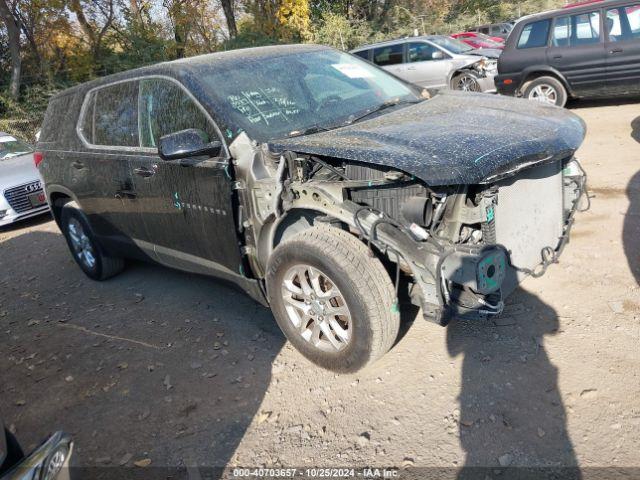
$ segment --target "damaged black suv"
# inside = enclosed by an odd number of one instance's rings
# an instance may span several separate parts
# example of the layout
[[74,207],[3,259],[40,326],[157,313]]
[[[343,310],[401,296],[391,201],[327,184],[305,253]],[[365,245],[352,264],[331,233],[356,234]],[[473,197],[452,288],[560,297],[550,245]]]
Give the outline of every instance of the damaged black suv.
[[431,98],[378,68],[349,54],[318,46],[279,46],[219,53],[156,65],[104,78],[64,91],[50,100],[36,156],[52,210],[77,263],[89,277],[101,281],[123,270],[124,258],[148,259],[170,267],[221,277],[240,286],[252,297],[270,306],[280,327],[295,347],[316,364],[335,371],[356,371],[383,355],[396,340],[399,324],[398,298],[406,298],[422,308],[425,319],[445,325],[454,317],[483,317],[501,314],[504,299],[525,275],[540,275],[561,253],[585,186],[585,174],[573,156],[585,134],[584,123],[568,111],[520,100],[454,92]]

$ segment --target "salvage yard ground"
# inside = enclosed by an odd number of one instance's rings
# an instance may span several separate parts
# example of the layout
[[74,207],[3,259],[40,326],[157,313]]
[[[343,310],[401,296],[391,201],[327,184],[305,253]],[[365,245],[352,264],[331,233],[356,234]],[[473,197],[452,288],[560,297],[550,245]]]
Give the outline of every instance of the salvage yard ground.
[[52,431],[62,429],[72,434],[76,442],[74,464],[86,466],[153,465],[333,466],[364,465],[420,467],[580,465],[587,479],[592,466],[640,466],[640,113],[639,100],[578,103],[571,108],[588,123],[588,138],[577,154],[589,174],[592,210],[578,215],[572,239],[559,263],[541,279],[528,279],[511,299],[502,318],[485,322],[458,322],[445,329],[405,315],[405,335],[379,363],[357,375],[336,375],[314,368],[287,344],[269,312],[239,292],[214,280],[138,263],[131,264],[123,274],[102,284],[89,281],[74,263],[55,224],[45,218],[0,230],[0,413],[28,450]]

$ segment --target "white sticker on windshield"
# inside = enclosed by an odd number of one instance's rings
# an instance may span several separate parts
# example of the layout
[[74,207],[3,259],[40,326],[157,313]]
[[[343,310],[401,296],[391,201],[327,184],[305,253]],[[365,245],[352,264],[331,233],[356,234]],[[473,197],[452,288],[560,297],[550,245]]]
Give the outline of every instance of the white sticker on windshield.
[[16,141],[18,140],[14,137],[10,136],[1,136],[0,139],[0,143],[3,142],[11,142]]
[[354,64],[344,63],[339,64],[333,64],[332,67],[348,77],[353,79],[362,78],[371,78],[374,76],[373,73],[358,65]]

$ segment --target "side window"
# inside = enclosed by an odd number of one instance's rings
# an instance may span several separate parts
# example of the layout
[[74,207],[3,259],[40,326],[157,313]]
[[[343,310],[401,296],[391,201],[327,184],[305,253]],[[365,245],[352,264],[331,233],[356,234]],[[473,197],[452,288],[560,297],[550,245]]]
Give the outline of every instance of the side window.
[[380,66],[394,65],[403,63],[403,44],[396,44],[398,45],[393,45],[381,47],[374,49],[373,52],[374,63]]
[[564,47],[569,46],[570,42],[571,34],[571,22],[569,16],[565,16],[556,18],[553,31],[553,45],[559,47]]
[[208,134],[210,141],[219,138],[214,127],[205,115],[184,90],[176,84],[166,79],[151,78],[140,80],[140,87],[139,112],[141,145],[153,148],[157,147],[159,139],[165,135],[192,128],[200,129]]
[[95,133],[94,128],[95,118],[95,106],[96,92],[94,91],[88,95],[85,101],[85,109],[81,120],[80,129],[82,135],[88,143],[95,144]]
[[427,43],[420,42],[408,43],[408,63],[416,62],[429,61],[434,60],[433,55],[434,53],[439,51],[437,48]]
[[640,4],[616,8],[608,10],[606,16],[605,25],[610,41],[618,41],[636,39],[640,39]]
[[358,56],[368,61],[369,61],[369,56],[370,50],[362,50],[364,51],[354,52],[354,55]]
[[555,22],[553,33],[553,45],[561,47],[568,46],[575,46],[596,43],[600,41],[600,15],[598,11],[590,13],[571,16],[558,17]]
[[517,48],[521,49],[542,47],[546,46],[550,27],[550,20],[547,19],[527,24],[522,31],[519,39]]
[[607,10],[605,22],[605,27],[610,41],[616,42],[624,39],[624,37],[621,20],[620,11],[618,8]]
[[479,29],[479,33],[480,32],[484,34],[488,34],[487,35],[490,33],[490,29],[487,27],[483,27]]
[[600,40],[600,12],[592,12],[583,14],[577,15],[571,17],[572,29],[571,41],[570,42],[571,46],[598,43]]
[[631,34],[632,38],[636,39],[640,39],[640,4],[636,4],[634,5],[625,7],[625,11]]
[[89,97],[85,108],[84,117],[81,122],[81,130],[87,141],[92,144],[107,146],[139,147],[137,107],[138,95],[138,81],[128,81],[97,89]]

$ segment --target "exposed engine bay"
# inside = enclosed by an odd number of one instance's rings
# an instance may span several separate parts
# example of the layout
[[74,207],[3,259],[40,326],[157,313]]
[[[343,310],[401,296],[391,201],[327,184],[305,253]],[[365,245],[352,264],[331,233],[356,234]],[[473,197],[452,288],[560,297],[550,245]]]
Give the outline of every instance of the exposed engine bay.
[[371,253],[382,260],[395,283],[398,296],[406,296],[416,305],[421,306],[426,319],[445,325],[454,317],[478,318],[501,314],[505,299],[526,276],[541,276],[550,264],[555,263],[567,242],[574,215],[581,205],[586,191],[586,175],[577,160],[571,156],[522,164],[473,185],[429,185],[407,173],[387,167],[289,151],[272,151],[268,145],[251,142],[246,135],[240,135],[231,146],[239,202],[238,227],[244,240],[243,252],[248,268],[258,280],[264,278],[266,260],[277,245],[291,235],[319,222],[350,231],[369,246]]

